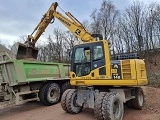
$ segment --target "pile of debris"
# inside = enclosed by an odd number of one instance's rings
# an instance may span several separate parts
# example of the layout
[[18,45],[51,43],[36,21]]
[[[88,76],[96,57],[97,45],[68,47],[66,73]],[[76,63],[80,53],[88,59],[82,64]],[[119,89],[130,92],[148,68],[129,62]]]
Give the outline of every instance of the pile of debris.
[[12,58],[15,58],[15,56],[12,52],[12,51],[5,47],[4,45],[0,44],[0,54],[6,54]]

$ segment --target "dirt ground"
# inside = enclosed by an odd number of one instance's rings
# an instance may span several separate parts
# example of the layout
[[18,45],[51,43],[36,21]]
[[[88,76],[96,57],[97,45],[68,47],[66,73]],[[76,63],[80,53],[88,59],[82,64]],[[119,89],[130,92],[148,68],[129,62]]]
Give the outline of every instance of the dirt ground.
[[[84,109],[81,113],[73,115],[71,114],[69,114],[62,110],[60,103],[57,104],[52,106],[44,106],[39,102],[32,102],[17,106],[12,106],[10,107],[8,106],[4,108],[0,107],[0,120],[97,120],[94,118],[94,114],[92,109]],[[145,106],[143,110],[139,110],[129,109],[126,107],[125,108],[124,116],[124,120],[160,120],[160,89],[153,88],[149,87],[143,87],[144,90],[146,98],[146,102]]]

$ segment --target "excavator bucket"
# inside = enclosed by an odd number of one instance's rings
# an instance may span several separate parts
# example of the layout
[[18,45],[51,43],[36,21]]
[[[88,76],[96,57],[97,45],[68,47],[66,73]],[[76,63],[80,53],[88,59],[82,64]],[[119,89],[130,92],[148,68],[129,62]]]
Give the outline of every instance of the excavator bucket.
[[18,59],[26,59],[30,58],[33,59],[37,59],[38,51],[38,49],[34,47],[28,47],[27,45],[20,43],[15,43],[12,47],[11,49],[13,53],[16,57]]

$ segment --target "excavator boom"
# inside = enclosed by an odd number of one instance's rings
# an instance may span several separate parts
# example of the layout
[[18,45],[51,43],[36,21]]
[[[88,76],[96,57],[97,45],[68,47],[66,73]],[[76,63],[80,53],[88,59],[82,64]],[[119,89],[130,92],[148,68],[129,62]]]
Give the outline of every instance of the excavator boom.
[[[38,40],[39,38],[46,29],[49,24],[54,22],[54,20],[55,18],[60,21],[63,25],[67,27],[70,31],[84,42],[88,42],[95,41],[97,40],[94,38],[99,37],[101,40],[102,38],[102,36],[97,34],[91,35],[83,26],[71,13],[67,12],[65,12],[66,17],[56,10],[58,3],[56,2],[54,3],[52,3],[52,4],[39,23],[35,28],[31,35],[28,35],[28,37],[25,43],[23,44],[17,43],[13,45],[12,50],[16,56],[17,59],[32,58],[36,59],[37,58],[38,50],[35,46],[35,44]],[[61,7],[60,8],[64,11]]]

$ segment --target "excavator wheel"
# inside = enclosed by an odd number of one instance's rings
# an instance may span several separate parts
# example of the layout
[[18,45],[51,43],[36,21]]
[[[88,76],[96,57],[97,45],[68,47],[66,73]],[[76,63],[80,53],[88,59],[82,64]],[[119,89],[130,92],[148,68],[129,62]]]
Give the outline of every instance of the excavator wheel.
[[103,106],[102,105],[104,98],[107,93],[105,92],[100,92],[98,96],[95,100],[94,109],[94,114],[97,119],[102,120],[103,120],[102,108]]
[[[100,93],[100,95],[96,98],[94,111],[95,115],[98,120],[121,120],[123,119],[123,115],[124,111],[123,103],[120,96],[119,95],[119,94],[111,92],[107,93]],[[99,104],[98,102],[99,100]]]
[[[68,90],[65,92],[63,93],[66,94],[66,100],[65,104],[66,104],[64,108],[65,111],[72,114],[76,114],[81,112],[83,107],[84,106],[80,106],[76,105],[77,94],[77,90],[75,89],[71,89],[70,91]],[[66,93],[67,92],[69,93]]]
[[141,110],[143,107],[145,102],[144,98],[144,94],[142,88],[138,87],[136,88],[135,89],[135,98],[130,100],[126,102],[127,107],[130,108]]
[[129,108],[133,108],[132,101],[132,99],[128,101],[124,104]]
[[68,89],[64,92],[63,93],[63,94],[61,98],[61,106],[64,111],[68,112],[67,109],[66,103],[67,99],[67,95],[71,90],[72,89]]
[[140,110],[143,108],[145,102],[144,98],[144,94],[142,88],[138,87],[135,89],[135,97],[132,101],[132,104],[133,108]]

